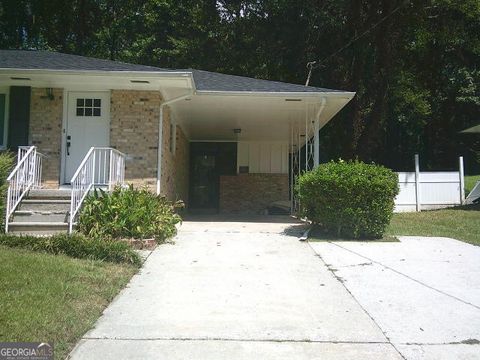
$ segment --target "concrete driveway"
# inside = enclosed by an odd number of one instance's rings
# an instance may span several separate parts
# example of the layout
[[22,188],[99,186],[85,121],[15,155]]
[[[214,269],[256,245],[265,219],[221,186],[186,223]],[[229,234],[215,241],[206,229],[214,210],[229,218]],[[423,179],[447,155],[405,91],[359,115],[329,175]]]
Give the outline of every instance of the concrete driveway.
[[[106,310],[93,329],[85,335],[72,353],[73,359],[380,359],[458,359],[457,353],[468,359],[480,358],[479,345],[465,345],[480,338],[480,311],[478,307],[479,258],[469,269],[476,278],[476,296],[472,291],[470,277],[455,273],[464,280],[452,287],[423,282],[430,277],[427,272],[410,274],[408,263],[395,258],[400,243],[363,244],[303,243],[296,239],[304,227],[284,217],[255,218],[255,222],[208,221],[202,218],[184,223],[173,245],[162,245],[150,255],[141,271]],[[390,252],[391,262],[384,264],[374,258]],[[394,268],[398,262],[406,263],[403,268]],[[419,257],[410,260],[420,264]],[[395,249],[393,253],[386,249],[390,246]],[[383,288],[392,292],[383,294]],[[437,346],[446,342],[454,344]]]

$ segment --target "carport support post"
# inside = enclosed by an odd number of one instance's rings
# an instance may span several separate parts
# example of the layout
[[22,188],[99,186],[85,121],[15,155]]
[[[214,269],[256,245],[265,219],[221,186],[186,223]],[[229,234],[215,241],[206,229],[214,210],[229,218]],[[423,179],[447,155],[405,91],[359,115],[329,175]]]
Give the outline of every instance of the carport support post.
[[322,98],[319,109],[317,113],[317,115],[315,119],[314,134],[314,168],[318,167],[320,162],[320,157],[319,140],[320,118],[321,115],[325,107],[326,103],[326,99]]
[[319,165],[319,122],[319,118],[315,119],[314,134],[314,168],[318,167]]
[[464,167],[463,156],[460,156],[459,159],[459,171],[460,191],[460,204],[463,205],[464,205],[465,201],[465,195],[464,176]]
[[420,172],[419,159],[419,155],[415,153],[415,182],[416,202],[416,210],[417,212],[421,211],[420,196],[421,196],[420,187]]

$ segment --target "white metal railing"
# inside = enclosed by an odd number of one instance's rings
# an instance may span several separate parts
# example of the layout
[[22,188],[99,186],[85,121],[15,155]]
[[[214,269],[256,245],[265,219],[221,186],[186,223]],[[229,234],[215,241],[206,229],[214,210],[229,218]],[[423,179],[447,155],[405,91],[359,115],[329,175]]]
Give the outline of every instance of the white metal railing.
[[8,177],[7,180],[8,185],[6,210],[5,219],[5,232],[8,232],[9,220],[11,216],[24,197],[30,189],[40,188],[42,179],[42,161],[43,155],[37,151],[36,146],[20,146],[18,149],[17,160],[17,164]]
[[103,187],[106,186],[110,191],[114,185],[120,185],[124,183],[125,163],[125,155],[119,151],[115,149],[107,147],[91,147],[82,161],[71,180],[71,204],[69,220],[69,234],[73,229],[73,224],[76,216],[85,198],[91,190],[97,186]]

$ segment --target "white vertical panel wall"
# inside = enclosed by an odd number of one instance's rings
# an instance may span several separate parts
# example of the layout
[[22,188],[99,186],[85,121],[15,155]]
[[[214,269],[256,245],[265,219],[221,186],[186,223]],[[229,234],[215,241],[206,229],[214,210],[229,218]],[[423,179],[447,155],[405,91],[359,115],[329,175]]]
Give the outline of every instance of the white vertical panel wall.
[[[399,186],[400,190],[395,200],[395,211],[399,212],[408,211],[415,211],[418,205],[424,210],[446,207],[457,205],[461,205],[462,201],[461,193],[460,176],[460,172],[419,172],[419,177],[417,180],[415,172],[399,172]],[[416,188],[418,185],[420,189],[420,197],[418,200]]]
[[239,141],[237,149],[237,173],[240,166],[249,166],[249,173],[279,173],[288,174],[288,142],[269,142],[247,141]]

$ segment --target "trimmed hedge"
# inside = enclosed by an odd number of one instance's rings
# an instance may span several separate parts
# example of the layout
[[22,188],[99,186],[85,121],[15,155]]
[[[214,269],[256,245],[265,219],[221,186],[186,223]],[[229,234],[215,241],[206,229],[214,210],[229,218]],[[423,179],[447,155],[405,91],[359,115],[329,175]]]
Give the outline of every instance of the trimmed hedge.
[[90,237],[129,238],[141,239],[154,238],[159,244],[176,234],[176,224],[182,221],[180,217],[176,212],[176,208],[183,207],[183,202],[170,202],[163,196],[156,195],[144,188],[136,189],[131,185],[127,188],[116,187],[112,192],[95,191],[85,199],[77,224],[78,231]]
[[0,234],[0,245],[3,245],[14,248],[22,248],[34,251],[43,252],[53,254],[63,254],[74,258],[96,260],[120,263],[129,263],[137,266],[141,265],[141,258],[126,242],[103,239],[98,239],[88,238],[79,234],[71,234],[73,235],[62,234],[45,237],[41,237],[24,235],[16,235]]
[[13,166],[13,162],[14,158],[12,152],[2,152],[0,155],[0,218],[0,232],[3,233],[5,226],[5,219],[6,197],[6,192],[8,187],[6,180],[11,171]]
[[393,215],[394,200],[399,191],[398,184],[398,175],[393,171],[382,166],[355,161],[341,161],[322,164],[315,169],[300,176],[296,189],[300,202],[302,214],[314,223],[319,225],[327,231],[335,235],[351,238],[361,238],[374,239],[382,237]]

